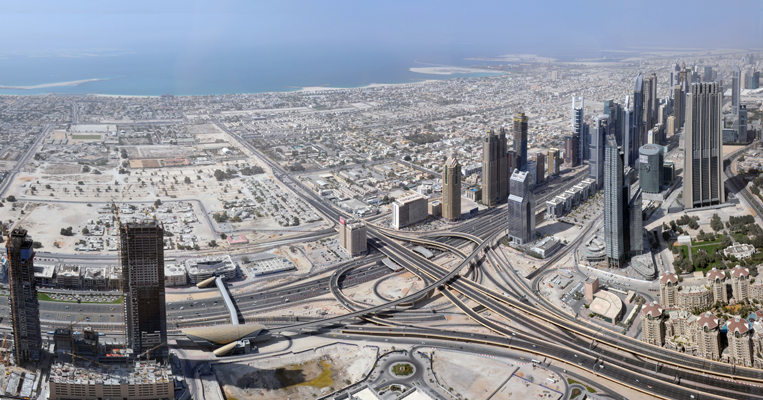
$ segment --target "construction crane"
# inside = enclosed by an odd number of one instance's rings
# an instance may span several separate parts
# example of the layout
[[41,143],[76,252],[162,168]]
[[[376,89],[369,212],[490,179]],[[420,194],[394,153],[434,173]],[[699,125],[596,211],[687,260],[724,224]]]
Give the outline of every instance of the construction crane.
[[74,359],[76,356],[76,358],[88,361],[98,365],[102,366],[106,368],[109,368],[109,366],[98,362],[83,356],[76,355],[70,352],[64,352],[64,354],[71,355]]
[[147,362],[150,361],[150,352],[154,350],[163,346],[167,345],[167,342],[164,342],[150,349],[145,351],[137,356],[136,359],[141,359],[139,358],[146,354],[146,360]]
[[74,333],[73,326],[83,321],[81,320],[75,320],[70,323],[69,328],[70,339],[72,360],[72,366],[76,366],[75,362],[74,357],[77,357],[75,353],[76,353],[76,349],[74,337]]
[[[118,284],[123,296],[122,305],[124,308],[125,294],[123,290],[122,280],[123,278],[122,274],[123,272],[121,254],[121,223],[119,215],[119,208],[112,198],[112,205],[115,216],[115,225],[118,237],[117,239],[118,265],[117,265],[119,280]],[[126,322],[123,314],[123,347],[125,359],[127,364],[127,343]],[[128,185],[122,192],[122,194],[119,200],[119,205],[121,205],[125,197],[130,190],[132,185]]]

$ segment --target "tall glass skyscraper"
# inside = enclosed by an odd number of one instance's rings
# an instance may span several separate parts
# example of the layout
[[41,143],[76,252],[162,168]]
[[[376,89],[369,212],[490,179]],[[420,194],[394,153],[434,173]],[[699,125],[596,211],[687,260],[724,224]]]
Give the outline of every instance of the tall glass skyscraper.
[[624,246],[623,221],[623,191],[622,189],[624,180],[623,171],[623,157],[613,134],[606,137],[605,160],[606,166],[605,170],[604,191],[604,226],[606,253],[607,262],[610,267],[619,267],[623,265],[625,251]]
[[608,132],[609,124],[609,116],[602,114],[595,118],[593,134],[591,136],[589,170],[589,178],[595,180],[597,190],[602,188],[604,183],[605,153],[605,137],[611,132]]
[[577,137],[578,144],[577,153],[577,162],[573,165],[580,165],[583,161],[588,159],[588,145],[589,140],[587,127],[584,121],[584,97],[572,97],[572,118],[571,125],[573,138]]
[[482,199],[483,204],[491,207],[505,200],[508,194],[509,167],[508,165],[506,133],[502,127],[498,136],[494,130],[489,130],[483,141]]
[[631,139],[626,157],[625,164],[629,166],[635,164],[636,160],[637,149],[642,145],[641,141],[646,131],[644,128],[644,82],[641,73],[639,73],[636,78],[634,84],[633,107],[633,112],[632,116],[633,120]]
[[527,171],[527,144],[528,122],[527,116],[523,113],[517,113],[513,119],[514,149],[519,157],[519,171]]
[[530,189],[531,178],[528,172],[515,170],[510,179],[510,194],[508,198],[508,237],[518,244],[525,244],[532,241],[535,228],[535,207],[534,196]]

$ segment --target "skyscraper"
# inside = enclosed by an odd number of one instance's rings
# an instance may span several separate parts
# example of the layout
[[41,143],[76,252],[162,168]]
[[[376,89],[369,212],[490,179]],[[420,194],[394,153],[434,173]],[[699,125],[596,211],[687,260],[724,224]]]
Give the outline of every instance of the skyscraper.
[[442,175],[443,183],[442,195],[443,201],[443,207],[442,214],[444,218],[450,221],[455,221],[461,218],[461,166],[458,162],[455,157],[450,157],[446,162],[444,166]]
[[741,74],[740,70],[736,64],[733,64],[732,69],[732,112],[737,112],[740,105],[740,92],[741,88],[740,86]]
[[630,105],[630,96],[626,96],[623,109],[623,113],[622,130],[623,134],[622,147],[625,156],[624,159],[624,163],[628,166],[631,162],[631,150],[634,145],[634,141],[633,136],[634,132],[633,119],[633,114]]
[[508,236],[515,242],[519,244],[524,244],[528,243],[532,240],[535,227],[535,209],[534,196],[530,189],[530,179],[529,173],[517,170],[514,170],[510,180],[511,187],[508,202]]
[[625,249],[624,246],[623,223],[623,190],[622,190],[624,178],[623,171],[623,158],[614,136],[610,135],[606,137],[605,161],[606,165],[605,173],[604,192],[604,226],[606,253],[607,262],[610,267],[619,267],[623,265]]
[[560,152],[558,148],[550,148],[548,154],[548,175],[551,176],[559,174],[561,160],[560,159]]
[[27,236],[27,230],[20,228],[16,228],[11,232],[6,255],[9,261],[9,269],[10,309],[12,319],[14,348],[14,354],[18,365],[40,361],[42,344],[38,296],[34,274],[34,261],[35,253],[32,239]]
[[683,199],[685,208],[697,208],[724,203],[723,170],[722,113],[722,94],[717,83],[692,84],[691,91],[687,96],[685,135],[685,155]]
[[566,136],[565,139],[565,152],[564,156],[565,160],[565,164],[573,168],[578,166],[579,164],[578,150],[579,146],[579,137],[575,136]]
[[636,161],[636,157],[635,153],[639,147],[643,144],[642,141],[646,133],[644,121],[645,116],[644,103],[644,81],[640,72],[636,77],[634,85],[633,108],[633,115],[632,113],[633,122],[632,126],[633,132],[631,136],[632,141],[629,144],[628,152],[625,165],[634,165]]
[[535,167],[536,165],[535,171],[531,172],[534,176],[534,181],[536,185],[541,183],[545,181],[546,163],[546,156],[542,153],[537,153],[534,155]]
[[524,113],[517,113],[513,119],[514,150],[519,157],[519,165],[518,169],[521,171],[527,171],[527,141],[528,119]]
[[591,139],[590,149],[589,172],[589,178],[595,180],[597,190],[603,187],[604,181],[605,138],[609,134],[608,130],[609,126],[609,119],[607,115],[603,114],[595,117],[594,130]]
[[604,230],[607,262],[610,267],[622,267],[629,258],[643,253],[643,226],[641,209],[642,203],[641,188],[636,189],[634,193],[630,193],[632,170],[629,166],[624,168],[624,155],[620,150],[613,135],[606,135],[604,186]]
[[[654,106],[653,102],[656,97],[655,91],[656,81],[656,76],[653,74],[643,79],[643,102],[642,125],[643,123],[642,135],[654,126],[654,118],[656,113],[653,111]],[[639,145],[641,145],[646,142],[643,136]]]
[[622,118],[623,112],[622,107],[617,103],[612,100],[604,100],[603,114],[607,115],[609,123],[608,134],[614,134],[619,145],[623,144]]
[[494,130],[488,130],[487,134],[483,141],[482,198],[483,204],[491,207],[505,200],[508,194],[508,184],[509,176],[507,150],[507,144],[505,130],[502,127],[498,136]]
[[584,121],[584,97],[572,97],[572,118],[571,125],[573,138],[577,138],[577,161],[573,166],[580,165],[583,161],[589,159],[586,157],[588,150],[588,141],[586,125]]
[[[164,231],[155,221],[143,223],[128,223],[119,225],[120,257],[122,272],[122,289],[124,296],[124,305],[127,345],[136,356],[167,341],[164,277],[164,245],[163,241]],[[151,351],[152,358],[163,359],[166,355],[166,347],[160,347]]]
[[680,129],[683,120],[684,108],[684,102],[683,104],[684,97],[681,85],[674,85],[673,88],[673,101],[674,103],[673,108],[673,112],[675,119],[675,123],[677,126],[676,130]]
[[748,137],[747,132],[748,117],[747,110],[745,105],[740,105],[738,112],[738,133],[737,142],[745,144],[750,141]]
[[339,236],[340,244],[350,256],[354,256],[364,254],[367,252],[367,230],[366,226],[362,221],[353,219],[349,220],[340,217]]
[[705,66],[704,69],[703,82],[712,82],[713,80],[713,74],[712,67],[710,66]]

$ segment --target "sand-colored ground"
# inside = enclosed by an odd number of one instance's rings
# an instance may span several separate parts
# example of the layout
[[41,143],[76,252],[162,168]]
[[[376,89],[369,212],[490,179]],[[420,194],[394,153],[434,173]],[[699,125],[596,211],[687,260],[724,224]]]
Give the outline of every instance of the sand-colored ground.
[[230,399],[231,395],[241,399],[255,396],[262,399],[311,398],[329,393],[333,389],[338,389],[346,385],[346,381],[355,382],[363,377],[372,367],[377,354],[376,347],[357,346],[342,344],[336,344],[295,354],[290,353],[282,356],[263,358],[247,363],[238,363],[216,366],[217,377]]
[[378,290],[381,295],[389,299],[397,299],[422,289],[423,285],[421,279],[409,272],[402,273],[403,274],[386,279],[380,284]]
[[498,388],[501,383],[508,378],[512,370],[505,362],[461,352],[441,351],[435,351],[433,358],[433,369],[441,385],[448,389],[452,388],[452,393],[461,395],[461,398],[478,399],[486,398],[491,393]]

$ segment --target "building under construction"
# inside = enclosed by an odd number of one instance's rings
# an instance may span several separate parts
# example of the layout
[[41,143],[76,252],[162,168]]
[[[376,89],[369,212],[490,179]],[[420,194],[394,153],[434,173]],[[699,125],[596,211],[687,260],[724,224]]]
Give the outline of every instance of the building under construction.
[[41,357],[41,350],[42,344],[38,296],[34,274],[34,259],[35,253],[32,239],[27,236],[27,230],[20,228],[15,228],[8,237],[7,255],[9,266],[10,308],[12,317],[14,344],[14,353],[17,365],[23,365],[39,361]]
[[174,378],[169,366],[153,361],[136,361],[128,365],[118,364],[108,366],[96,363],[88,363],[83,367],[78,367],[70,363],[54,363],[51,367],[49,379],[49,400],[61,400],[72,399],[85,400],[118,399],[144,400],[153,399],[169,399],[174,398]]
[[122,289],[124,296],[125,327],[127,345],[134,355],[138,355],[151,349],[150,356],[155,359],[165,359],[167,351],[165,346],[160,345],[167,342],[166,321],[165,290],[164,285],[163,230],[156,221],[148,222],[119,224],[120,248],[120,259],[122,271]]

